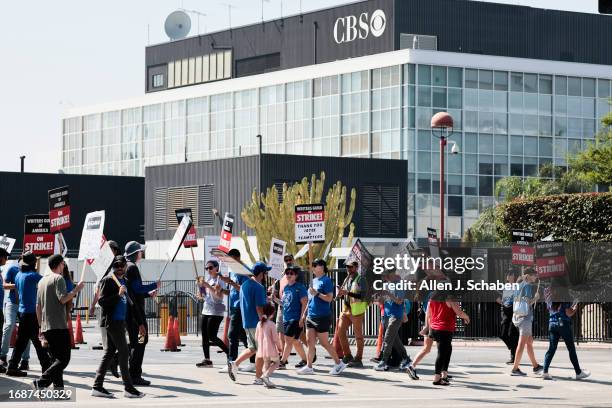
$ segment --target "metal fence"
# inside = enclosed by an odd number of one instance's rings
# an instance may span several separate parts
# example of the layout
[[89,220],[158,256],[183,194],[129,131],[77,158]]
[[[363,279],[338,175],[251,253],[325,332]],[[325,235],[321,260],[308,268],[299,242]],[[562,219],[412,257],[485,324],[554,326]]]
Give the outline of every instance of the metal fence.
[[[191,334],[199,334],[202,303],[197,301],[194,295],[197,289],[195,281],[191,280],[164,281],[158,298],[147,298],[145,302],[145,311],[150,333],[157,335],[164,334],[168,316],[170,314],[179,318],[181,332]],[[483,339],[498,337],[501,318],[500,306],[494,301],[494,296],[487,297],[479,295],[478,299],[462,301],[462,306],[471,317],[470,325],[465,325],[458,319],[455,337],[467,339]],[[612,303],[588,303],[581,306],[572,320],[573,330],[577,342],[612,342]],[[379,305],[373,304],[367,309],[364,325],[364,337],[375,339],[378,335],[381,318]],[[534,337],[541,339],[548,339],[548,312],[544,304],[537,303],[534,313]],[[418,319],[418,304],[413,304],[408,322],[403,325],[401,334],[404,341],[419,338],[420,323]],[[88,307],[94,296],[94,282],[87,282],[77,301],[74,313],[79,313],[84,319]],[[341,301],[337,300],[332,303],[333,322],[331,332],[335,331],[335,322],[342,309]],[[330,270],[330,277],[335,284],[340,284],[346,275],[345,270]],[[268,287],[273,283],[269,280]]]

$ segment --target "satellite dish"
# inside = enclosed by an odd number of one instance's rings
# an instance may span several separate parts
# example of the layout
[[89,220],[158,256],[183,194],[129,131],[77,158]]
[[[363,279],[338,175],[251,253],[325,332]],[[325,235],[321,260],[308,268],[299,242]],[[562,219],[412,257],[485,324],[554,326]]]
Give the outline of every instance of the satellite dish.
[[183,39],[182,38],[186,37],[190,30],[191,26],[191,21],[189,16],[183,11],[177,10],[168,15],[165,21],[165,32],[171,40]]

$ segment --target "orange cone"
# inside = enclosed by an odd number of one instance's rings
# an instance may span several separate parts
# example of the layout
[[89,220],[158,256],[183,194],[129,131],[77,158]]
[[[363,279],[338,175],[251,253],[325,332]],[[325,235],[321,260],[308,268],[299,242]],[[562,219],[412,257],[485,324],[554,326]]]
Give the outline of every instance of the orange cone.
[[72,321],[70,316],[68,316],[67,322],[70,338],[71,345],[71,349],[79,349],[79,347],[76,347],[75,344],[75,340],[73,330]]
[[16,343],[18,332],[18,324],[15,324],[11,337],[10,342],[10,347],[13,348],[14,348]]
[[76,329],[74,341],[77,344],[86,344],[86,343],[83,338],[83,334],[82,325],[81,321],[80,314],[77,314],[76,319]]
[[181,350],[177,348],[175,341],[174,332],[173,334],[174,328],[173,317],[169,315],[168,321],[166,337],[164,348],[160,350],[163,351],[169,351],[174,352],[179,351]]
[[180,328],[179,319],[175,317],[174,321],[174,325],[173,329],[174,333],[174,340],[177,347],[181,346],[181,347],[186,345],[182,344],[180,336]]

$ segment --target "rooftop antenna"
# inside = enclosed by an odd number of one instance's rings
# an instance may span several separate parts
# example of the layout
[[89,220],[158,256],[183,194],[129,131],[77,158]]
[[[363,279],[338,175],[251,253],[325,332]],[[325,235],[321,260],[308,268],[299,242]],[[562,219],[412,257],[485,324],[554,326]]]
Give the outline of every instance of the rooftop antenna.
[[168,16],[165,21],[165,31],[168,36],[171,40],[176,40],[184,38],[188,35],[191,27],[191,21],[188,15],[184,11],[180,10],[176,10],[169,15]]
[[[205,17],[208,15],[205,13],[201,12],[197,10],[193,10],[180,8],[179,10],[184,12],[186,13],[190,13],[196,15],[197,15],[197,30],[199,36],[200,34],[200,17]],[[206,25],[205,27],[205,35],[206,33]]]
[[264,2],[268,2],[269,4],[270,0],[261,0],[261,18],[262,24],[264,21]]
[[230,32],[232,28],[231,19],[231,12],[232,8],[236,8],[237,7],[229,3],[220,3],[220,4],[225,6],[228,8],[229,24],[229,28]]

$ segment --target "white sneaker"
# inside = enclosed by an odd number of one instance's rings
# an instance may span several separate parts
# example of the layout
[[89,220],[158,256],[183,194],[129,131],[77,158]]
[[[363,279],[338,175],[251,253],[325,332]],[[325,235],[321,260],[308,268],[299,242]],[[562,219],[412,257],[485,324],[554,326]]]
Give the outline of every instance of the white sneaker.
[[263,382],[262,378],[258,378],[256,377],[253,382],[252,384],[255,385],[264,385],[264,380]]
[[297,374],[302,375],[310,375],[314,374],[314,370],[312,367],[308,367],[307,365],[297,370]]
[[584,379],[590,376],[591,375],[590,371],[586,370],[583,369],[580,374],[577,374],[575,378],[578,380]]
[[342,361],[341,360],[338,364],[334,365],[334,366],[330,371],[329,373],[332,375],[338,375],[347,368],[347,364]]
[[276,385],[272,383],[268,376],[264,376],[261,378],[266,388],[273,389],[271,388],[276,388]]
[[98,388],[92,388],[91,393],[91,395],[95,397],[110,398],[110,399],[115,398],[114,394],[108,391],[102,387]]
[[228,371],[228,366],[226,365],[224,366],[217,371],[220,373],[227,373]]
[[255,365],[251,363],[250,363],[243,367],[238,367],[238,371],[245,372],[255,372]]
[[547,380],[553,380],[553,377],[548,373],[543,373],[542,375],[542,379]]

